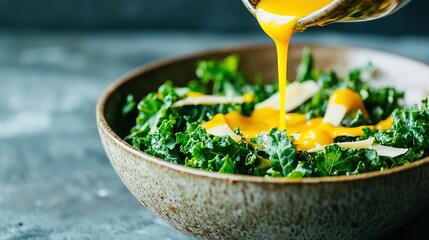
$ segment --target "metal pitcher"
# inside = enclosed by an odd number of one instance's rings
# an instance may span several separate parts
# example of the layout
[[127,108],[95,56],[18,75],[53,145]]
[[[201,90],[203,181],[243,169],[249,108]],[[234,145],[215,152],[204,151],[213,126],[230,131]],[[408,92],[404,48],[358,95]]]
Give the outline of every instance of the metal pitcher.
[[[295,31],[302,31],[309,27],[318,25],[320,26],[335,22],[351,22],[366,21],[375,19],[389,15],[402,7],[412,0],[335,0],[325,7],[318,10],[304,17],[299,19],[295,27]],[[254,16],[257,14],[255,9],[260,0],[242,0],[243,3]]]

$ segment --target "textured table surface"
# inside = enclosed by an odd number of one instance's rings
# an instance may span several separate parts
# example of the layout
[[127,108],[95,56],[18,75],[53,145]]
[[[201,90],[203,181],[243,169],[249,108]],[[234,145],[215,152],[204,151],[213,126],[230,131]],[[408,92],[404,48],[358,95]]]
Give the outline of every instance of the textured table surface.
[[[97,132],[94,112],[97,99],[104,88],[116,78],[139,65],[158,59],[226,46],[252,42],[270,42],[264,35],[222,35],[206,33],[149,32],[131,33],[55,33],[24,33],[0,32],[0,239],[191,239],[172,228],[144,208],[127,190],[114,172],[103,151]],[[357,45],[380,49],[412,57],[429,63],[429,37],[404,37],[388,38],[369,36],[351,36],[325,33],[317,35],[303,33],[293,40],[298,41]],[[404,226],[393,233],[388,239],[426,239],[429,234],[429,209],[426,209]]]

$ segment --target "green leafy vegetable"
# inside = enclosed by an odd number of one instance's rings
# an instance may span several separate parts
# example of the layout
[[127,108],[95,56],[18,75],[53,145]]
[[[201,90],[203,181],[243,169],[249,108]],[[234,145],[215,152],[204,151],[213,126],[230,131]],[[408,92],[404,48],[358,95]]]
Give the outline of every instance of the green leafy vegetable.
[[[315,80],[321,89],[316,95],[297,108],[294,112],[306,114],[307,119],[324,116],[329,98],[335,90],[347,87],[359,93],[370,116],[368,119],[362,111],[349,112],[342,122],[342,126],[353,127],[374,124],[391,116],[394,124],[390,129],[382,131],[366,128],[362,137],[341,136],[336,138],[335,142],[360,140],[374,137],[377,143],[389,146],[409,149],[406,154],[393,158],[379,156],[374,149],[346,149],[335,144],[326,146],[324,150],[316,153],[298,151],[294,144],[294,138],[282,131],[274,128],[267,133],[263,132],[253,139],[243,139],[239,127],[234,130],[237,137],[226,136],[220,137],[209,134],[203,126],[204,122],[210,120],[217,114],[225,114],[235,110],[243,115],[251,115],[256,105],[279,91],[277,84],[266,84],[260,76],[252,83],[248,83],[239,69],[239,58],[234,54],[222,60],[198,61],[196,69],[196,79],[189,82],[186,88],[176,88],[168,81],[159,87],[158,91],[149,93],[139,101],[132,94],[126,97],[122,113],[126,118],[135,117],[135,123],[126,139],[136,148],[167,161],[205,170],[227,174],[244,174],[257,176],[299,178],[358,174],[370,171],[380,171],[396,166],[407,164],[429,155],[429,119],[428,100],[423,101],[421,105],[401,108],[400,102],[405,94],[390,87],[374,88],[361,78],[362,74],[370,70],[372,65],[353,70],[341,77],[333,71],[314,70],[312,57],[309,49],[304,49],[301,63],[298,68],[297,81]],[[189,91],[223,96],[251,94],[252,99],[241,104],[220,104],[173,107],[175,102],[184,98]]]
[[147,136],[144,139],[145,143],[148,147],[147,146],[146,152],[150,154],[164,159],[171,162],[178,163],[183,163],[183,161],[176,143],[174,132],[174,126],[175,122],[174,118],[169,120],[163,120],[160,126],[157,131],[149,132]]
[[252,142],[256,144],[255,149],[262,157],[266,157],[266,161],[271,161],[269,171],[278,173],[275,175],[284,176],[288,176],[294,171],[298,164],[295,157],[297,151],[295,147],[292,142],[292,139],[287,136],[285,131],[281,131],[274,128],[268,133],[263,132],[256,138],[252,139]]
[[[375,133],[375,137],[378,143],[385,145],[402,148],[408,148],[412,150],[408,152],[406,159],[411,162],[419,159],[423,156],[429,155],[429,118],[428,99],[424,99],[419,107],[418,105],[403,108],[399,110],[395,110],[392,115],[393,125],[389,130],[381,131]],[[396,163],[395,161],[394,165],[401,165],[401,163]],[[400,161],[404,161],[403,159],[399,159]]]
[[300,82],[301,82],[312,79],[312,75],[311,73],[313,66],[313,61],[311,53],[309,49],[308,48],[304,48],[303,50],[301,63],[299,65],[297,71],[297,75],[296,80]]
[[344,149],[337,145],[333,145],[331,146],[327,146],[324,151],[318,153],[315,157],[316,172],[321,176],[326,176],[347,175],[356,174],[364,171],[371,170],[382,170],[382,164],[379,157],[375,151],[371,149],[363,149],[359,150],[355,149]]
[[212,83],[213,91],[214,95],[228,94],[241,95],[240,87],[245,84],[244,76],[236,70],[238,70],[239,61],[237,55],[232,55],[221,61],[202,61],[198,62],[196,71],[196,75],[200,78],[203,85],[207,85],[208,83]]
[[244,166],[246,157],[252,152],[248,147],[248,144],[243,141],[237,142],[233,140],[230,136],[220,137],[209,135],[201,125],[193,123],[187,125],[185,132],[180,132],[176,134],[176,143],[180,145],[180,151],[185,155],[185,166],[196,167],[206,170],[227,173],[239,173],[246,174],[248,170]]
[[123,115],[127,115],[133,111],[136,105],[136,103],[134,99],[134,96],[132,94],[128,94],[127,96],[126,103],[123,108],[123,112],[122,110]]

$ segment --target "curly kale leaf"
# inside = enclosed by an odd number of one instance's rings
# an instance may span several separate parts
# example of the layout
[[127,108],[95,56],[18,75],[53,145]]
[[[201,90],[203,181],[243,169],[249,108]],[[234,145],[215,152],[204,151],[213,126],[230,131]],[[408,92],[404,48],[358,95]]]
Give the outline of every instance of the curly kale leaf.
[[[208,134],[202,126],[195,124],[188,124],[186,131],[176,134],[176,144],[180,146],[180,152],[186,156],[185,165],[206,170],[224,173],[231,173],[250,174],[260,176],[284,176],[298,178],[310,175],[311,172],[305,162],[298,162],[295,157],[296,150],[292,143],[291,139],[286,136],[285,132],[274,129],[267,133],[262,133],[256,138],[252,139],[253,145],[243,141],[234,141],[230,136],[219,137]],[[240,134],[237,128],[235,133]]]
[[352,171],[353,166],[353,155],[348,156],[344,156],[342,148],[337,145],[333,145],[327,147],[322,153],[318,154],[315,159],[317,168],[322,176],[329,176],[342,174],[347,173]]
[[128,94],[127,96],[125,105],[123,106],[122,113],[125,116],[129,114],[133,111],[135,110],[136,104],[135,99],[134,101],[134,96],[132,94]]
[[[221,173],[229,173],[231,174],[235,172],[236,166],[235,162],[232,159],[229,155],[226,156],[222,158],[224,159],[220,159],[220,162],[223,162],[223,164],[221,168],[220,168],[218,172]],[[218,155],[217,158],[219,157]]]
[[181,131],[186,129],[186,123],[202,123],[203,121],[207,121],[214,117],[217,114],[225,114],[232,111],[236,111],[241,113],[243,115],[249,115],[249,110],[245,104],[219,104],[215,105],[195,105],[179,107],[174,109],[177,113],[178,125]]
[[187,126],[186,132],[180,132],[176,134],[176,143],[180,145],[180,151],[186,156],[185,165],[196,168],[200,168],[206,170],[225,173],[237,173],[248,174],[245,164],[246,156],[252,153],[247,143],[243,141],[236,142],[229,136],[219,137],[208,134],[204,128],[198,124],[192,123]]
[[136,125],[131,129],[131,133],[124,139],[132,142],[133,146],[139,149],[143,149],[141,145],[144,141],[140,138],[144,138],[150,131],[155,131],[162,121],[164,119],[169,118],[169,110],[172,105],[179,98],[171,82],[167,82],[160,86],[157,93],[154,92],[150,93],[138,103],[137,107],[138,111],[138,115],[136,119]]
[[183,160],[178,147],[176,144],[176,139],[173,128],[176,122],[173,118],[168,120],[164,119],[157,130],[153,132],[149,132],[145,138],[144,137],[145,145],[148,147],[144,150],[149,154],[155,156],[174,163],[178,163],[183,164]]
[[392,115],[393,123],[392,127],[388,130],[376,132],[375,137],[376,141],[384,145],[402,148],[407,148],[412,149],[412,157],[410,161],[418,159],[429,154],[429,117],[428,100],[426,99],[422,101],[420,106],[416,105],[408,107],[405,107],[399,110],[395,110]]
[[270,167],[267,171],[268,174],[273,176],[290,176],[294,171],[298,171],[297,169],[298,163],[296,160],[296,155],[297,151],[290,138],[286,135],[286,131],[282,131],[274,128],[268,133],[263,132],[256,138],[252,139],[252,141],[255,145],[255,149],[259,155],[265,159],[263,165]]
[[[169,81],[168,81],[162,85],[158,88],[158,92],[154,92],[150,93],[143,99],[139,102],[137,106],[139,113],[136,122],[139,127],[145,124],[152,118],[156,116],[163,110],[170,108],[173,103],[179,99],[178,95],[175,90],[173,84]],[[153,122],[152,126],[157,126]]]
[[[401,107],[400,102],[404,97],[404,92],[399,91],[393,88],[389,87],[378,89],[368,87],[366,91],[368,96],[363,98],[365,106],[371,118],[373,124],[377,123],[380,121],[385,119],[391,115],[394,110]],[[362,90],[362,92],[366,90]]]
[[245,80],[243,74],[238,71],[239,59],[237,55],[231,55],[221,61],[215,60],[203,61],[199,61],[197,64],[196,74],[200,79],[204,86],[212,82],[214,96],[215,95],[227,95],[231,94],[236,95],[240,95],[241,91],[240,90],[241,86],[245,85]]
[[238,70],[239,62],[239,57],[236,55],[231,55],[222,60],[217,60],[199,61],[197,64],[196,73],[198,80],[189,81],[188,88],[192,91],[205,93],[209,93],[208,88],[210,85],[212,88],[210,94],[217,95],[242,95],[246,93],[249,93],[253,95],[255,103],[263,101],[278,91],[278,88],[276,84],[269,84],[263,83],[262,78],[255,78],[254,82],[250,84],[246,81],[243,74]]
[[355,174],[363,172],[377,170],[381,170],[387,167],[386,163],[380,158],[374,150],[368,148],[359,150],[355,149],[345,149],[335,144],[326,147],[323,151],[316,153],[313,158],[309,158],[315,168],[316,175],[321,176],[327,176],[348,175]]
[[304,48],[302,52],[302,56],[301,61],[298,67],[297,71],[297,75],[296,80],[300,82],[302,82],[308,80],[312,80],[313,56],[312,58],[312,56],[309,48]]
[[343,119],[341,123],[342,126],[352,127],[356,127],[365,125],[369,125],[371,124],[371,120],[366,118],[361,110],[358,110],[357,112],[350,114],[346,115]]

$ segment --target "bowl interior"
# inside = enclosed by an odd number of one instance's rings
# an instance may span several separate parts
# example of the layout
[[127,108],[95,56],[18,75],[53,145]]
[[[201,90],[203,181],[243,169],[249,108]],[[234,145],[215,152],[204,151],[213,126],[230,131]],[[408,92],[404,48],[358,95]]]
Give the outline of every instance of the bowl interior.
[[[195,72],[196,63],[200,60],[220,59],[232,54],[237,54],[240,58],[240,69],[250,82],[256,75],[261,75],[265,82],[276,81],[277,67],[275,48],[271,45],[250,45],[201,53],[179,58],[157,62],[140,68],[123,77],[108,88],[104,108],[104,116],[111,129],[121,138],[127,135],[137,116],[131,115],[127,118],[122,117],[121,110],[126,100],[126,96],[131,93],[138,99],[155,90],[167,80],[171,80],[176,86],[185,86],[189,80],[196,79]],[[342,75],[353,68],[362,67],[370,63],[375,67],[371,78],[374,85],[390,85],[406,91],[407,95],[405,100],[407,104],[415,103],[429,95],[429,65],[400,56],[374,50],[355,47],[345,47],[318,45],[301,45],[295,44],[290,47],[288,67],[288,80],[295,80],[296,70],[301,58],[303,47],[309,47],[314,57],[314,69],[333,70]]]
[[[184,233],[203,239],[246,239],[250,238],[265,239],[281,239],[285,236],[296,236],[301,239],[325,238],[330,239],[362,239],[373,238],[394,228],[411,216],[429,200],[429,185],[428,178],[429,158],[386,171],[365,173],[352,176],[343,176],[323,178],[309,178],[297,180],[274,179],[230,174],[222,174],[191,168],[161,160],[132,148],[120,139],[128,134],[130,128],[134,123],[136,116],[131,116],[127,119],[123,118],[121,112],[128,94],[134,94],[137,100],[152,91],[167,80],[171,80],[176,86],[184,86],[190,80],[195,78],[195,66],[197,61],[202,59],[223,58],[233,53],[239,55],[241,60],[240,69],[250,80],[258,73],[268,82],[275,81],[277,69],[274,46],[258,45],[240,47],[209,52],[154,63],[135,70],[112,84],[100,98],[97,108],[98,121],[101,139],[114,169],[130,191],[143,205]],[[370,60],[377,70],[374,74],[374,84],[395,86],[408,92],[407,103],[417,102],[427,95],[429,87],[429,65],[398,56],[373,50],[359,48],[307,45],[313,53],[315,69],[334,70],[340,75],[353,68],[365,66]],[[289,80],[294,79],[304,45],[291,45],[289,57]]]

